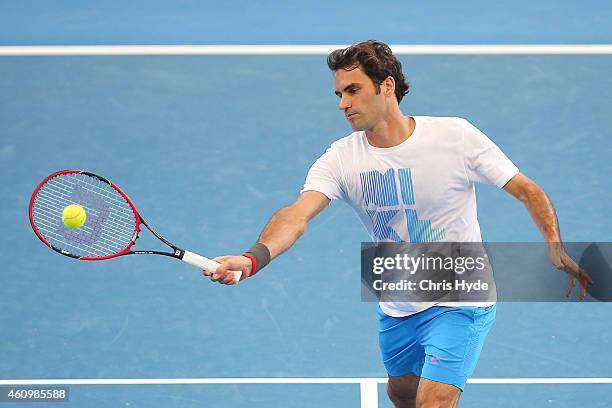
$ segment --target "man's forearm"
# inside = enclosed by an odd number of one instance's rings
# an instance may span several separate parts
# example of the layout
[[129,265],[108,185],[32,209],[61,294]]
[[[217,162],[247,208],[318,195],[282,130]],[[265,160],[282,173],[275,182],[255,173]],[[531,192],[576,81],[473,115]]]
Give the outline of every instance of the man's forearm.
[[529,189],[523,201],[536,224],[547,242],[561,242],[561,239],[559,225],[555,210],[551,201],[543,189],[538,186],[534,186],[533,188]]
[[278,210],[270,219],[259,236],[258,241],[266,245],[270,252],[271,258],[275,258],[291,247],[297,240],[307,229],[307,221],[304,217],[300,215],[289,206]]

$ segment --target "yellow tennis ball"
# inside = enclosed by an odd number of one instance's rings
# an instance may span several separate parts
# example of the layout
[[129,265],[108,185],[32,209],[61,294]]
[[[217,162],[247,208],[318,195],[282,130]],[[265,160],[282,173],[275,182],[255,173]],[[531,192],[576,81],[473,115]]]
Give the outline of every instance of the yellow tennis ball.
[[70,228],[79,228],[85,223],[86,219],[86,213],[85,209],[81,206],[76,204],[72,204],[67,206],[63,209],[62,216],[62,220],[65,225]]

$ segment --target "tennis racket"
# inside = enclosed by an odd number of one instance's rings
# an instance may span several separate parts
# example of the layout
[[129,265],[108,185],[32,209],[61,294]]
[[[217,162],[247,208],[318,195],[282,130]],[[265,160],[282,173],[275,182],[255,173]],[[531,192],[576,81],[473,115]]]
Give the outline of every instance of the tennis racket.
[[[197,254],[180,248],[163,237],[144,220],[129,197],[117,186],[106,178],[86,171],[76,170],[64,170],[49,175],[36,188],[30,200],[29,215],[31,225],[38,238],[46,245],[60,254],[76,259],[92,261],[109,259],[125,255],[140,254],[162,255],[175,258],[210,272],[215,272],[220,263]],[[172,249],[171,251],[147,250],[132,250],[143,225],[161,241]],[[62,214],[64,207],[76,203],[86,210],[85,224],[77,228],[69,228],[62,222]],[[241,278],[241,271],[233,271],[236,282]]]

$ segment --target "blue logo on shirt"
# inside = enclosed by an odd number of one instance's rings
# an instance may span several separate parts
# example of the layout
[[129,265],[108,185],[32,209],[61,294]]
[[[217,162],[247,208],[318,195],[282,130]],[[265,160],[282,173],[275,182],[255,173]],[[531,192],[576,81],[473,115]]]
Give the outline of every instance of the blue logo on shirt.
[[[430,220],[419,220],[416,209],[407,207],[415,207],[415,200],[411,172],[411,168],[401,168],[397,171],[402,202],[400,205],[395,174],[395,169],[388,169],[384,174],[376,170],[360,173],[363,198],[367,213],[373,224],[373,234],[379,240],[391,240],[397,242],[405,241],[389,224],[394,217],[401,211],[405,212],[409,241],[415,243],[439,241],[444,240],[444,228],[438,228],[432,229]],[[392,207],[385,210],[380,207]]]

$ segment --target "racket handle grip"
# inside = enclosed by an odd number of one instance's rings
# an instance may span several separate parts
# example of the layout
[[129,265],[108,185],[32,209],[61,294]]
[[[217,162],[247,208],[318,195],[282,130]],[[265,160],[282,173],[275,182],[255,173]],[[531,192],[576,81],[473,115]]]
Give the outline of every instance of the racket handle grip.
[[[211,272],[215,272],[220,265],[220,263],[192,252],[188,251],[184,251],[183,257],[181,259],[185,262],[204,270]],[[241,271],[231,271],[234,275],[236,282],[240,280],[242,273]]]

